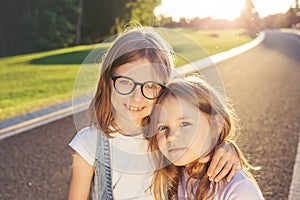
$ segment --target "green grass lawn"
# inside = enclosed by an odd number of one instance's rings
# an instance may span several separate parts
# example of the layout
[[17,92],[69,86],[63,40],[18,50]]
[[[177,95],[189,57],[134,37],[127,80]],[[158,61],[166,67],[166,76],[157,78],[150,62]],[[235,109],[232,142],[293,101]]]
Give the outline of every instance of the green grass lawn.
[[[81,64],[91,50],[97,47],[98,52],[104,52],[108,47],[110,43],[104,43],[100,45],[89,45],[67,48],[44,52],[3,58],[0,58],[0,78],[1,82],[0,99],[0,120],[27,113],[47,106],[56,104],[71,99],[72,95],[75,78]],[[180,55],[176,65],[179,66],[187,62],[185,60],[192,61],[200,59],[208,55],[212,55],[235,47],[250,41],[250,37],[241,34],[239,30],[203,31],[198,31],[183,29],[173,29],[182,33],[191,38],[193,45],[186,45],[187,43],[181,40],[174,38],[174,48]],[[199,54],[199,46],[202,48]],[[185,49],[183,53],[182,49]]]

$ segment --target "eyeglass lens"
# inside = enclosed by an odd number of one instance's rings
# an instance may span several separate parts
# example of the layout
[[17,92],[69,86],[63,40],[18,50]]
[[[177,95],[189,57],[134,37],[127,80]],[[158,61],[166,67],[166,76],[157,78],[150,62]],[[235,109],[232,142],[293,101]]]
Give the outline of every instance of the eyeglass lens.
[[140,83],[134,82],[133,80],[127,77],[113,77],[114,82],[114,86],[117,91],[121,94],[126,95],[131,93],[135,90],[136,86],[136,85],[140,85],[141,87],[142,94],[147,98],[150,99],[154,99],[158,97],[161,93],[163,88],[163,86],[157,83],[149,81],[150,82]]

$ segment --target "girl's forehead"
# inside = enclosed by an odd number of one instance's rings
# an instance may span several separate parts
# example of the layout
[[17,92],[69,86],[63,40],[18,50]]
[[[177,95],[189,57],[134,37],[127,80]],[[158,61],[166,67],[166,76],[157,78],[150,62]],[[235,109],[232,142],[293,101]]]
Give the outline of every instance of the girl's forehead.
[[[159,111],[162,113],[163,113],[164,117],[166,116],[173,117],[171,116],[175,117],[174,113],[175,114],[182,117],[189,117],[193,116],[198,115],[200,111],[196,106],[192,105],[184,100],[180,98],[177,98],[173,96],[166,96],[164,100],[160,103],[160,106],[158,106]],[[170,114],[165,114],[168,113]]]
[[149,80],[161,81],[161,76],[158,72],[158,67],[163,67],[157,65],[159,64],[151,63],[146,59],[140,59],[138,60],[127,63],[124,64],[116,68],[115,72],[114,70],[114,75],[119,75],[126,76],[132,78],[137,81],[139,80],[143,82]]

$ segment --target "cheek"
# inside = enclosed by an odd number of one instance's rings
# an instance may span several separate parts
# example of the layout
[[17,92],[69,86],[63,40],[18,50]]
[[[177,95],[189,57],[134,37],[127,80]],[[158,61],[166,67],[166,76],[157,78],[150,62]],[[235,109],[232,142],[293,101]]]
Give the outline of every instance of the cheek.
[[201,135],[200,138],[199,135],[197,131],[197,129],[193,129],[187,130],[187,129],[183,131],[182,131],[179,137],[178,138],[177,136],[178,140],[182,140],[183,141],[190,146],[191,146],[195,143],[198,143],[199,138],[201,139]]
[[122,95],[117,92],[113,89],[111,92],[110,98],[111,96],[111,102],[115,104],[118,103],[120,103],[120,100],[122,100],[126,99],[127,95]]
[[157,134],[156,137],[159,149],[162,151],[165,149],[166,140],[163,133],[159,133],[161,134]]
[[155,102],[150,100],[147,100],[146,105],[146,109],[147,115],[150,115],[154,106]]
[[120,100],[120,98],[116,92],[114,91],[112,91],[111,96],[111,103],[114,108],[118,105],[119,102],[120,104],[119,98]]
[[192,147],[194,151],[199,153],[199,156],[204,156],[202,155],[208,153],[208,152],[211,147],[211,136],[208,129],[205,127],[199,127],[193,141]]
[[155,101],[153,100],[146,100],[147,102],[148,107],[152,110],[153,106],[154,108]]

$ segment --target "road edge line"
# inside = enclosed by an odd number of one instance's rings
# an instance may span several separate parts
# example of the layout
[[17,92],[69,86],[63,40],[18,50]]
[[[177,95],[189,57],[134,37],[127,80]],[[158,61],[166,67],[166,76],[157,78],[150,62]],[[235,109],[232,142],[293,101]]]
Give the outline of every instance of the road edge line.
[[300,196],[300,135],[299,133],[298,140],[298,144],[296,157],[294,166],[293,170],[293,174],[291,184],[290,186],[288,200],[298,200]]
[[5,128],[0,130],[0,140],[13,136],[32,129],[46,124],[69,116],[83,111],[87,109],[88,105],[88,103],[82,103],[75,106],[71,106],[48,114],[31,119]]

